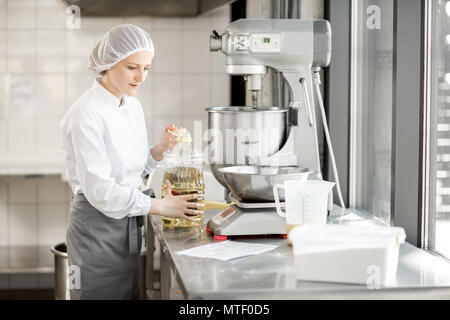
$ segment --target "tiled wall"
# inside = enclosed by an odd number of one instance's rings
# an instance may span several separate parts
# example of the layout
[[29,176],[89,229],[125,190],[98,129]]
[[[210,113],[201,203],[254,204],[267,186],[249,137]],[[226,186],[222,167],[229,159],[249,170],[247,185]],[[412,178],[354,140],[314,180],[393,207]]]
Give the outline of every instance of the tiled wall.
[[[213,28],[221,32],[229,22],[229,6],[222,7],[196,18],[158,18],[152,17],[88,18],[81,16],[81,30],[71,30],[66,27],[67,14],[60,1],[52,0],[0,0],[0,161],[8,159],[14,163],[40,161],[44,159],[62,159],[61,139],[57,124],[68,107],[92,84],[93,76],[86,68],[86,61],[90,51],[103,34],[113,26],[123,23],[133,23],[148,31],[155,44],[156,52],[151,71],[146,82],[138,91],[137,96],[144,107],[150,142],[156,144],[165,125],[171,122],[193,130],[194,120],[202,120],[205,131],[207,127],[207,116],[203,109],[208,106],[229,104],[229,79],[224,70],[224,58],[221,54],[209,52],[209,36]],[[58,175],[45,176],[0,176],[0,270],[21,266],[52,265],[52,257],[47,247],[64,240],[68,207],[71,196],[70,190]],[[48,254],[35,253],[38,246],[42,246]],[[5,281],[0,279],[0,286],[5,285]]]
[[128,18],[81,18],[81,30],[67,30],[65,9],[55,0],[0,0],[0,128],[0,156],[12,158],[61,157],[61,139],[56,125],[66,109],[92,84],[93,74],[86,70],[86,61],[91,49],[109,28],[120,23],[134,23],[148,31],[155,43],[156,53],[149,78],[137,94],[144,107],[151,141],[156,142],[164,125],[168,122],[174,121],[179,124],[192,129],[194,119],[206,119],[205,106],[229,104],[229,78],[224,72],[224,55],[209,52],[209,35],[213,29],[223,30],[229,20],[229,7],[222,7],[208,14],[195,18],[152,18],[148,17]]
[[[64,241],[71,194],[70,187],[61,181],[60,176],[25,177],[21,176],[2,176],[0,182],[0,288],[32,288],[49,287],[53,281],[52,277],[47,275],[53,265],[53,257],[50,251],[50,246]],[[19,274],[9,275],[10,271]],[[38,270],[40,274],[35,274]]]

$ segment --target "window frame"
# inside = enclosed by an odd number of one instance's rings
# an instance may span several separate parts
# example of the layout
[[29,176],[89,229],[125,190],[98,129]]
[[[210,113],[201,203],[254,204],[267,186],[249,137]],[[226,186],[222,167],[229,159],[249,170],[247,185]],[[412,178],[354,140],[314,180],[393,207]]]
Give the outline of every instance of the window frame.
[[427,155],[426,148],[424,118],[425,106],[424,101],[427,97],[425,90],[425,53],[424,38],[425,0],[396,0],[394,6],[395,27],[394,32],[394,65],[393,126],[393,158],[392,195],[394,199],[391,203],[393,216],[392,221],[394,225],[402,226],[406,232],[408,241],[418,247],[423,248],[424,204],[423,197],[427,192],[425,181],[423,176],[426,162],[423,157]]
[[[350,47],[351,27],[350,22],[351,4],[351,0],[326,0],[325,7],[325,19],[329,20],[332,31],[332,54],[330,66],[324,70],[324,79],[325,105],[330,134],[332,137],[333,147],[335,155],[336,165],[339,175],[342,195],[345,205],[349,206],[349,180],[350,160],[349,156],[350,142],[350,111],[349,107],[350,103]],[[331,179],[333,172],[328,153],[324,152],[324,173],[325,179]],[[338,199],[336,189],[334,187],[334,199]]]

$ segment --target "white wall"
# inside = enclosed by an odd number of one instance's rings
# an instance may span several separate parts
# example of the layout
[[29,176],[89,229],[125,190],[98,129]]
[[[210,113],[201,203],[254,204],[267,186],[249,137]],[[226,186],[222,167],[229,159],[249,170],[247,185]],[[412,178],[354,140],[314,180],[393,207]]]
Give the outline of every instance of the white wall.
[[[62,155],[61,138],[57,124],[68,107],[92,84],[93,76],[86,68],[86,61],[91,49],[106,31],[120,23],[133,23],[148,31],[155,44],[156,53],[148,79],[138,91],[137,96],[144,107],[150,142],[157,143],[164,126],[172,122],[192,130],[194,120],[202,120],[205,131],[207,127],[207,115],[202,109],[214,105],[229,105],[229,79],[224,70],[224,58],[221,54],[209,52],[209,35],[214,28],[221,33],[230,20],[229,6],[222,7],[196,18],[162,18],[148,17],[88,18],[81,16],[81,30],[71,30],[66,27],[67,16],[60,2],[49,0],[0,0],[0,168],[32,173],[35,168],[42,168],[44,162],[61,164]],[[57,175],[30,177],[5,175],[0,177],[0,271],[17,266],[51,266],[53,262],[48,247],[64,240],[67,216],[71,195],[69,188]],[[42,255],[36,254],[41,246]]]

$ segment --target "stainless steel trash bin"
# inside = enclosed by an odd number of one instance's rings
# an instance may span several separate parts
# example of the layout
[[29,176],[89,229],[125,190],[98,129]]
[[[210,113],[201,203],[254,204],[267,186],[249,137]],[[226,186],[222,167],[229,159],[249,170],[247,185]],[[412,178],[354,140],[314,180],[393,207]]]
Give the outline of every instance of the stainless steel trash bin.
[[54,294],[56,300],[70,300],[69,291],[67,287],[68,267],[68,261],[66,243],[57,244],[51,248],[51,251],[54,255]]

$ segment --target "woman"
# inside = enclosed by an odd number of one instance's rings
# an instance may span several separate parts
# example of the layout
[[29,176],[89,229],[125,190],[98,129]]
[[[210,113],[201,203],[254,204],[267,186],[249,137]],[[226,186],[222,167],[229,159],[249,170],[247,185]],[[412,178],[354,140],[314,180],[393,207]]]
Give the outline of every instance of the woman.
[[166,130],[178,130],[173,124],[165,128],[159,143],[151,147],[148,144],[146,128],[142,106],[133,95],[146,78],[154,55],[154,46],[148,34],[137,26],[126,24],[112,28],[93,50],[89,60],[89,67],[101,75],[93,84],[69,109],[60,123],[66,155],[66,174],[74,195],[71,205],[66,238],[69,264],[71,273],[70,290],[71,299],[137,299],[139,292],[139,261],[141,242],[141,216],[151,214],[192,219],[192,215],[203,214],[198,209],[204,205],[187,201],[203,197],[199,195],[172,196],[170,182],[165,199],[152,199],[138,189],[142,181],[142,177],[156,167],[164,152],[174,147],[176,140]]

